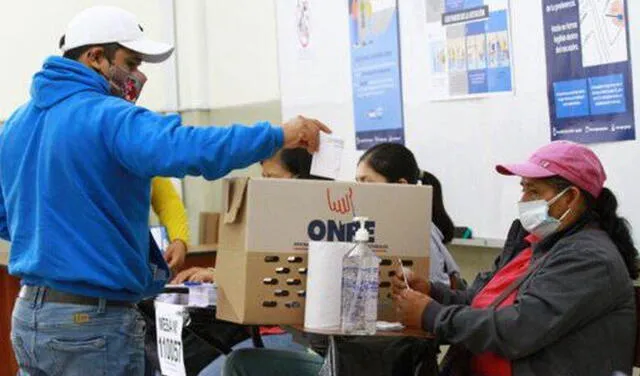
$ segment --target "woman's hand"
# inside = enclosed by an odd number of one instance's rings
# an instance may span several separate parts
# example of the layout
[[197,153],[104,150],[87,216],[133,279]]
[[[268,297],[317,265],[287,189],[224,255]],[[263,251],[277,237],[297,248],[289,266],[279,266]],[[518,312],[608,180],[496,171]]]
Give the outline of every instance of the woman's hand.
[[407,280],[410,289],[420,292],[425,295],[430,295],[430,282],[424,278],[422,278],[409,271],[405,269],[401,272],[397,273],[391,280],[392,284],[392,290],[393,294],[400,294],[401,291],[407,288],[406,282],[405,284],[403,273],[406,273]]
[[185,242],[180,239],[176,239],[169,245],[164,254],[164,257],[168,265],[172,272],[180,269],[184,264],[186,257],[187,250],[187,246]]
[[214,274],[212,270],[208,268],[197,267],[194,267],[184,270],[179,273],[172,279],[171,284],[180,284],[186,281],[193,282],[201,282],[201,283],[214,281]]
[[414,328],[422,328],[422,319],[423,313],[432,300],[429,296],[417,291],[409,289],[403,289],[399,294],[394,293],[393,296],[396,306],[396,310],[398,315],[398,319],[407,327]]

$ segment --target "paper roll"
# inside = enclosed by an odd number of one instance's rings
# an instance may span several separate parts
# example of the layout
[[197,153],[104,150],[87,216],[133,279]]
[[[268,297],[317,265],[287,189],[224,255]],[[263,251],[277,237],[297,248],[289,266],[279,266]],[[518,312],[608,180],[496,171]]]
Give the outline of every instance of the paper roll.
[[339,329],[341,321],[341,296],[342,274],[342,261],[344,256],[354,245],[353,243],[335,242],[309,242],[307,288],[305,308],[305,327],[311,329]]

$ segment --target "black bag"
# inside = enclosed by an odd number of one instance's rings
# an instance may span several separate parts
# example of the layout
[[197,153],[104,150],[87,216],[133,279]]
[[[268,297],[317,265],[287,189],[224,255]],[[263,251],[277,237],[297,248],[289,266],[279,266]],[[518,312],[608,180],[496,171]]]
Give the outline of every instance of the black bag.
[[330,346],[320,375],[379,376],[412,376],[416,375],[437,376],[436,344],[430,339],[407,337],[374,337],[364,336],[360,337],[336,336],[334,340],[334,346]]
[[471,359],[473,355],[465,346],[459,344],[455,344],[450,346],[441,363],[438,375],[441,376],[471,376]]

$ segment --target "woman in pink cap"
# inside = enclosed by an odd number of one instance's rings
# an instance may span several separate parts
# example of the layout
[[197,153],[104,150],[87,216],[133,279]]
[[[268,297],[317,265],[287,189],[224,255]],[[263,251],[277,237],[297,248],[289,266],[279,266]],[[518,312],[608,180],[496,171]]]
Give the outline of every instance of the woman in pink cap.
[[510,229],[502,254],[496,259],[493,270],[479,275],[467,291],[454,291],[441,284],[429,282],[415,275],[408,275],[409,290],[400,275],[394,279],[394,296],[404,325],[418,327],[436,335],[439,340],[453,345],[441,366],[442,375],[513,376],[530,375],[611,375],[617,371],[631,375],[635,342],[636,313],[632,280],[639,276],[635,261],[637,253],[627,222],[617,215],[617,201],[613,193],[604,186],[606,174],[597,156],[588,147],[560,140],[539,148],[525,163],[496,166],[500,174],[520,176],[523,193],[518,205],[519,216]]

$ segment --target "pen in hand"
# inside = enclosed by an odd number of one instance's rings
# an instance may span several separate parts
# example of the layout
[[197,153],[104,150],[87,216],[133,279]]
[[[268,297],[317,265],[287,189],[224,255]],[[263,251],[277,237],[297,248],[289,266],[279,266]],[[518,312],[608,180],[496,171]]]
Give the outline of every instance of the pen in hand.
[[400,265],[400,270],[402,273],[406,287],[406,288],[410,290],[411,289],[408,282],[405,270],[403,266],[403,264],[402,259],[398,258]]

